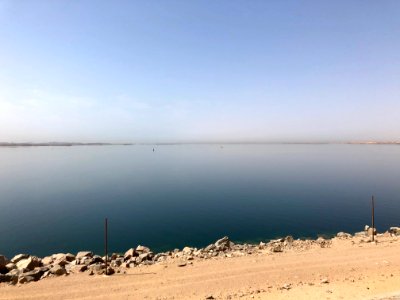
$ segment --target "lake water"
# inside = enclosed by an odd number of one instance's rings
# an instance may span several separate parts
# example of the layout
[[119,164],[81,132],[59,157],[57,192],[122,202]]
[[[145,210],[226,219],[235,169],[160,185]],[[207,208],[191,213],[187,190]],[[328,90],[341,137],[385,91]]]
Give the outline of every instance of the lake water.
[[87,249],[103,253],[103,240],[104,216],[109,218],[109,252],[121,252],[140,243],[160,251],[188,245],[202,247],[225,235],[236,241],[258,241],[288,235],[296,237],[315,237],[321,234],[330,235],[340,231],[354,232],[362,230],[365,224],[370,224],[370,198],[373,193],[376,198],[376,225],[379,230],[386,230],[389,226],[400,225],[400,146],[392,145],[147,145],[126,146],[32,147],[0,148],[0,253],[10,256],[24,252],[41,256],[61,252],[74,252]]

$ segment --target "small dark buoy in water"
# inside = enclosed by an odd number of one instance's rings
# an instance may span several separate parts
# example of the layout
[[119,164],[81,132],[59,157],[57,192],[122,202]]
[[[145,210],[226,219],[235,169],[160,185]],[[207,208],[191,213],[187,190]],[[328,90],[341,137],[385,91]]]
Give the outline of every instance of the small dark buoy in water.
[[155,151],[154,147],[153,149],[153,153]]

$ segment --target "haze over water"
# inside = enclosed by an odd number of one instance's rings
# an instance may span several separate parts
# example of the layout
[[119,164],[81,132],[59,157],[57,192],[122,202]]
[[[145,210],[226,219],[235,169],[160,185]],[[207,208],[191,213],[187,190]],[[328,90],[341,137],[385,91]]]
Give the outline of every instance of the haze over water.
[[389,226],[400,225],[400,187],[398,180],[400,173],[399,146],[388,145],[191,145],[161,145],[0,148],[0,252],[9,256],[25,252],[42,256],[60,252],[74,252],[87,249],[103,253],[103,217],[109,217],[109,247],[111,252],[122,252],[138,244],[147,245],[157,252],[187,245],[202,247],[225,235],[236,241],[258,241],[288,235],[299,237],[315,237],[319,234],[334,234],[339,231],[353,232],[362,230],[365,224],[370,224],[370,197],[376,195],[376,224],[379,231],[385,231]]

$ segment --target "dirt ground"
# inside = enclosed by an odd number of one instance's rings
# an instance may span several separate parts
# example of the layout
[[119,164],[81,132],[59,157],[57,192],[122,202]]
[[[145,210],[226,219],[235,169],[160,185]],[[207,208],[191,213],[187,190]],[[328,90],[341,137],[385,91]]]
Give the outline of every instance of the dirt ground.
[[126,274],[117,274],[107,277],[99,275],[89,276],[85,273],[41,280],[37,282],[16,286],[0,285],[0,300],[9,299],[174,299],[339,299],[400,299],[400,241],[395,237],[381,237],[376,243],[361,243],[356,238],[345,240],[334,239],[330,248],[313,248],[302,252],[292,251],[271,254],[267,252],[256,255],[195,261],[187,266],[179,267],[175,264],[159,264],[129,269]]

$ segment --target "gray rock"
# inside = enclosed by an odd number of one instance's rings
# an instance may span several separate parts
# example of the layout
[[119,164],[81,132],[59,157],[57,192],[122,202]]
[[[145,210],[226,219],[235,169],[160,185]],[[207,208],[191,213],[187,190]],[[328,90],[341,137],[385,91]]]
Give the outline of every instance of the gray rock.
[[17,268],[15,264],[10,262],[11,263],[9,263],[4,267],[6,267],[8,271],[10,271]]
[[76,273],[79,272],[83,272],[87,270],[89,268],[85,265],[76,265],[72,267],[71,270]]
[[229,249],[234,245],[229,239],[227,236],[224,237],[216,241],[214,244],[217,250],[222,251]]
[[59,276],[63,275],[67,273],[66,269],[60,265],[56,265],[54,266],[50,269],[50,273],[54,275]]
[[20,269],[25,269],[32,270],[36,267],[39,267],[41,264],[41,262],[39,258],[32,256],[29,257],[24,259],[19,260],[16,264],[17,268]]
[[93,257],[93,252],[89,251],[81,251],[77,253],[76,258],[76,259],[80,259],[86,257]]
[[15,256],[11,259],[11,261],[12,263],[17,264],[20,260],[24,259],[29,258],[30,255],[26,254],[19,254]]

